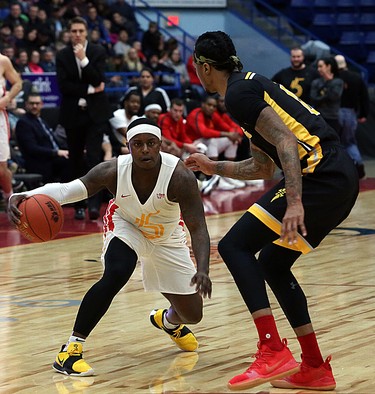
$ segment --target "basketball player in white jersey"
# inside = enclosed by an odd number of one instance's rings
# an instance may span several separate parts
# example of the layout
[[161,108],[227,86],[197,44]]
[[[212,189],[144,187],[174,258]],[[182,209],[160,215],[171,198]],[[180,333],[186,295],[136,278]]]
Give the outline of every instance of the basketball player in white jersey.
[[[115,196],[110,202],[103,220],[105,237],[102,258],[104,269],[103,277],[86,293],[79,309],[71,337],[58,354],[52,367],[58,372],[75,376],[89,376],[95,372],[82,357],[82,344],[108,309],[114,297],[127,282],[134,271],[137,261],[141,261],[144,290],[161,292],[170,303],[170,308],[153,310],[150,315],[151,324],[166,332],[179,348],[185,351],[195,351],[198,346],[197,339],[184,323],[197,323],[202,319],[203,297],[211,296],[211,281],[208,275],[210,243],[202,203],[195,176],[178,157],[160,151],[161,143],[161,130],[153,121],[142,117],[131,122],[127,129],[127,137],[130,154],[120,156],[116,159],[99,164],[81,178],[65,184],[52,183],[22,194],[13,194],[9,201],[9,219],[15,224],[19,223],[20,211],[16,208],[21,200],[37,193],[46,194],[54,198],[62,205],[82,200],[106,188]],[[184,221],[189,231],[196,262],[196,268],[191,259],[184,229]]]
[[[20,76],[14,68],[9,58],[1,54],[0,55],[0,187],[2,191],[2,195],[6,203],[12,192],[12,174],[8,167],[8,160],[10,157],[10,148],[9,146],[10,130],[6,108],[13,98],[18,94],[22,87],[22,81]],[[7,92],[7,82],[11,85],[10,90]]]

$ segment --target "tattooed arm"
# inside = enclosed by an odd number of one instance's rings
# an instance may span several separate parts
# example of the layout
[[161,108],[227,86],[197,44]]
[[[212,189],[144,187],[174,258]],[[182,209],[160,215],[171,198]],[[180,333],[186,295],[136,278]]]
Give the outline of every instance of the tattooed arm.
[[194,171],[201,171],[208,175],[217,174],[221,176],[244,180],[267,179],[272,179],[275,168],[273,161],[262,151],[253,144],[251,144],[252,157],[248,159],[236,162],[232,161],[213,161],[203,154],[193,154],[185,160],[186,165]]
[[[297,242],[297,233],[299,227],[303,235],[307,235],[304,223],[304,209],[302,203],[302,182],[300,162],[298,152],[297,140],[293,133],[288,129],[274,110],[270,107],[266,107],[261,112],[256,122],[255,129],[263,138],[276,147],[277,151],[285,177],[287,207],[285,215],[283,219],[281,235],[281,240],[286,239],[291,244]],[[186,159],[185,164],[194,171],[201,171],[208,175],[217,174],[222,176],[226,176],[238,179],[271,179],[275,166],[271,159],[258,148],[252,145],[253,158],[248,159],[240,162],[220,161],[212,161],[205,156],[200,154],[195,154]]]
[[297,140],[293,133],[288,129],[274,110],[270,107],[267,107],[262,110],[257,120],[255,128],[258,133],[270,143],[276,147],[277,151],[285,177],[285,181],[287,204],[286,212],[283,219],[281,235],[281,239],[287,239],[290,244],[297,242],[297,232],[299,227],[303,236],[307,234],[304,222],[304,209],[302,203],[302,180],[300,163]]

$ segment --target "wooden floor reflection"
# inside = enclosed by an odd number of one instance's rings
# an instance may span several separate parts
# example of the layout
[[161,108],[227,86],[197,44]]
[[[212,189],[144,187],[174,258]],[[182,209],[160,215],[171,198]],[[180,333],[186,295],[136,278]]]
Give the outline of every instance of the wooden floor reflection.
[[[0,393],[152,393],[227,393],[226,383],[230,378],[246,369],[256,348],[256,332],[253,324],[229,273],[217,252],[217,242],[242,213],[220,214],[207,217],[212,240],[211,261],[211,275],[214,287],[212,299],[205,301],[203,322],[192,327],[200,343],[198,352],[191,354],[181,353],[164,333],[156,330],[149,322],[149,313],[152,309],[167,306],[165,299],[159,294],[150,294],[143,291],[139,267],[126,287],[118,294],[109,311],[90,336],[85,346],[85,357],[96,371],[96,377],[72,378],[52,372],[51,365],[60,346],[69,336],[79,303],[86,290],[100,277],[102,269],[100,259],[102,241],[100,233],[55,240],[44,244],[32,244],[1,248],[0,333],[1,362],[0,375]],[[307,295],[311,314],[321,347],[325,357],[332,353],[332,365],[338,385],[335,392],[339,394],[373,394],[375,370],[373,359],[375,340],[375,223],[375,191],[362,192],[351,215],[341,226],[331,233],[317,250],[301,258],[294,270]],[[298,360],[300,350],[292,331],[271,295],[272,304],[281,335],[287,338],[291,349]],[[261,394],[302,393],[307,391],[275,389],[266,384],[245,392]]]

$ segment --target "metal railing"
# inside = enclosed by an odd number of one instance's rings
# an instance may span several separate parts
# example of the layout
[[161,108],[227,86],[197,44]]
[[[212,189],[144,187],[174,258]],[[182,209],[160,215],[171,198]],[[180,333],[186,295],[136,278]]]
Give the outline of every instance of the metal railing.
[[[181,55],[182,59],[186,64],[187,58],[191,55],[193,46],[194,46],[195,38],[183,29],[177,25],[173,24],[163,13],[156,8],[149,6],[147,2],[143,0],[132,0],[131,4],[137,15],[141,16],[144,19],[149,22],[156,22],[159,28],[160,32],[166,36],[166,37],[176,39],[179,44],[181,48]],[[163,24],[170,23],[172,31],[167,30],[163,26]],[[155,16],[151,18],[147,15],[144,11],[145,10],[150,12]],[[136,7],[136,2],[141,3],[145,8]],[[181,40],[179,37],[180,34]]]

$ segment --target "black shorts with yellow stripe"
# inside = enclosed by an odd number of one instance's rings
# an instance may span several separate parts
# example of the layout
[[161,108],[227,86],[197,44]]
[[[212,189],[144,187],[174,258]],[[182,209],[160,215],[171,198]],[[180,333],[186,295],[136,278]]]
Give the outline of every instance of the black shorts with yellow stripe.
[[[302,176],[302,201],[305,212],[305,224],[308,236],[303,237],[299,233],[297,244],[290,246],[285,240],[282,244],[279,240],[274,241],[278,245],[307,253],[317,246],[329,232],[341,223],[349,214],[355,203],[359,190],[358,176],[353,162],[342,147],[336,144],[323,149],[323,157],[313,173]],[[276,233],[280,235],[281,231],[281,225],[287,206],[285,186],[284,178],[265,194],[253,205],[247,210]]]

